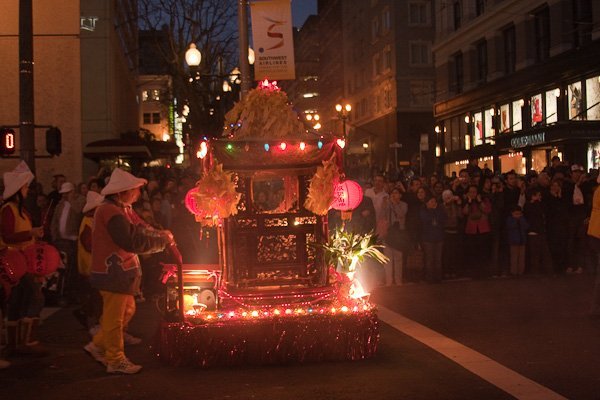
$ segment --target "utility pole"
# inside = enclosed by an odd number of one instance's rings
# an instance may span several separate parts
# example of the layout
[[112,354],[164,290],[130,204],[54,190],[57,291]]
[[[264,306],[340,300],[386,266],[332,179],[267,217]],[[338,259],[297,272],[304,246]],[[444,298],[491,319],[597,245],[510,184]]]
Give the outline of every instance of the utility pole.
[[240,98],[243,99],[247,94],[251,87],[250,76],[250,67],[248,59],[248,50],[249,46],[248,33],[248,17],[247,10],[248,0],[238,0],[238,22],[239,38],[240,52],[239,57],[241,77],[241,89]]
[[33,29],[32,0],[19,0],[19,82],[20,120],[19,127],[21,159],[25,161],[35,175],[35,142],[34,109],[34,87],[33,64]]

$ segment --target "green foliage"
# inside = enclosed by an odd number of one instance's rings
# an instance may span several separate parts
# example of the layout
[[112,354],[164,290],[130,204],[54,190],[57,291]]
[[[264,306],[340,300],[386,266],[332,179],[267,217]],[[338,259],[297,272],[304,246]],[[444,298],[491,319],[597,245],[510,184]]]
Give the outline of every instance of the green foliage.
[[344,273],[354,272],[358,263],[363,262],[366,257],[373,259],[382,265],[390,260],[382,252],[384,247],[379,241],[377,235],[372,232],[365,234],[360,234],[346,231],[343,227],[338,227],[330,237],[328,243],[321,245],[325,252],[325,256],[328,263],[335,266]]

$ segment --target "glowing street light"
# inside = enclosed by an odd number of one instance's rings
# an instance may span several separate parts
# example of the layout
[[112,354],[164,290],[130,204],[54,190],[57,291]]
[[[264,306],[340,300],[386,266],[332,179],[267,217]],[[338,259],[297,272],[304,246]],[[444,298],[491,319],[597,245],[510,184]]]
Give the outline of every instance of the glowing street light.
[[194,43],[191,43],[188,50],[186,51],[185,56],[186,63],[191,67],[196,67],[200,65],[201,59],[201,54]]

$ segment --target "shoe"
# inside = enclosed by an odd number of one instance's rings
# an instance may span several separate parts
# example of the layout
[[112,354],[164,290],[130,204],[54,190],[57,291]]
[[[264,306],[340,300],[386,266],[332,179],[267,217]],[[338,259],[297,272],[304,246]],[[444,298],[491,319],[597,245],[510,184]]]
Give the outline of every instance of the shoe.
[[11,363],[5,360],[1,359],[0,360],[0,369],[3,369],[8,368],[11,364]]
[[581,274],[583,273],[583,269],[584,268],[580,267],[575,270],[574,271],[575,274]]
[[136,374],[142,369],[142,365],[136,365],[126,358],[125,358],[114,364],[109,364],[105,372],[110,373]]
[[572,274],[574,272],[573,269],[574,268],[570,268],[570,267],[566,269],[566,273],[568,274]]
[[84,350],[98,362],[107,367],[107,363],[104,352],[99,348],[92,342],[91,342],[84,346]]
[[127,332],[123,332],[123,334],[124,344],[129,345],[137,345],[141,343],[142,341],[142,339],[134,336],[130,334]]

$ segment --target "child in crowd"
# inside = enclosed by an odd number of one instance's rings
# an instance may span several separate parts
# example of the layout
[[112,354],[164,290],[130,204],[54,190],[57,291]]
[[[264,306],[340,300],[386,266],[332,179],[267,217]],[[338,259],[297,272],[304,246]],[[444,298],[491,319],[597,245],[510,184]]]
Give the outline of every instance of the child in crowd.
[[517,276],[523,274],[525,269],[525,253],[527,234],[529,227],[527,220],[523,217],[523,213],[521,207],[517,205],[511,211],[511,215],[507,216],[506,229],[508,237],[508,242],[510,246],[510,270],[511,274]]

